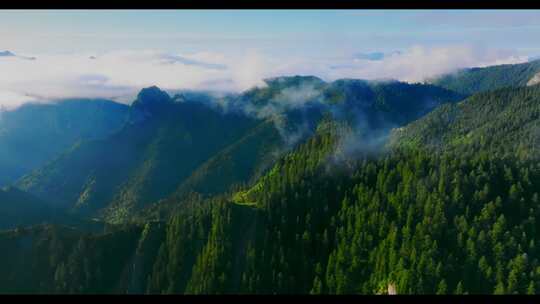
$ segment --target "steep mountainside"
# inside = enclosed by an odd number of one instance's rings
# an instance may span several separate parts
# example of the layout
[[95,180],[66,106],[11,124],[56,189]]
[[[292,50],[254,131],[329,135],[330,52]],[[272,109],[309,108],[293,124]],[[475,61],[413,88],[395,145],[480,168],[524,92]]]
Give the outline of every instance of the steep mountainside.
[[2,274],[0,281],[0,293],[54,293],[58,292],[85,293],[124,293],[128,284],[127,278],[130,274],[133,260],[141,233],[141,228],[135,227],[113,231],[97,235],[91,235],[68,228],[44,225],[7,232],[0,232],[0,255]]
[[481,152],[490,153],[498,153],[525,158],[538,155],[538,149],[540,142],[540,86],[527,87],[511,89],[504,89],[477,94],[461,102],[452,104],[446,104],[438,108],[421,119],[393,132],[391,143],[399,146],[412,147],[420,146],[440,150],[455,150],[460,151],[464,149],[476,154]]
[[[444,105],[425,117],[395,132],[387,150],[378,154],[360,152],[344,155],[343,135],[354,133],[351,124],[328,116],[319,122],[313,135],[285,154],[258,180],[231,195],[206,199],[199,196],[170,197],[185,202],[167,222],[150,222],[143,226],[129,225],[106,233],[90,235],[49,227],[0,234],[0,243],[3,248],[0,271],[4,280],[0,286],[6,291],[87,293],[92,292],[140,293],[261,293],[365,294],[386,293],[390,287],[399,293],[481,294],[492,293],[535,293],[540,287],[540,245],[536,216],[540,215],[538,200],[540,169],[536,149],[540,133],[533,132],[538,122],[540,89],[536,86],[477,94],[456,105]],[[519,153],[508,153],[517,146]]]
[[481,68],[475,68],[465,69],[452,74],[445,75],[431,81],[433,84],[464,94],[471,94],[479,92],[483,92],[508,87],[518,87],[527,85],[540,71],[540,59],[534,61],[518,64],[511,64],[492,66]]
[[11,111],[0,112],[0,185],[12,183],[18,178],[34,169],[38,168],[54,158],[79,140],[104,137],[116,131],[125,123],[128,107],[111,101],[104,100],[76,99],[74,100],[65,100],[49,104],[27,104]]
[[54,220],[58,216],[57,211],[50,205],[45,202],[40,200],[33,196],[11,187],[8,187],[0,189],[0,230],[14,228],[20,226],[33,225],[41,222]]
[[[394,144],[393,149],[380,156],[357,155],[351,166],[341,166],[332,161],[337,142],[335,136],[343,133],[332,124],[322,127],[318,134],[279,161],[269,173],[253,186],[236,194],[228,201],[215,202],[213,211],[185,211],[169,221],[163,248],[159,251],[148,285],[148,293],[338,293],[385,293],[389,285],[400,293],[511,293],[535,293],[540,286],[537,226],[535,218],[539,213],[538,194],[540,172],[537,153],[533,153],[539,136],[529,132],[532,126],[538,124],[538,88],[504,90],[474,96],[454,107],[466,107],[475,111],[457,111],[453,121],[460,123],[453,129],[445,124],[430,123],[439,110],[411,125],[427,125],[424,131],[439,130],[439,136],[450,141],[439,143],[435,154],[429,141],[412,144],[404,134],[401,145]],[[478,140],[453,142],[453,133],[464,128],[473,134],[485,132],[490,144],[480,144]],[[507,146],[522,147],[523,153],[516,155],[503,153]],[[500,123],[507,124],[496,132],[487,125]],[[523,146],[523,141],[535,139],[530,145]],[[195,223],[205,223],[200,229]],[[515,118],[523,124],[512,123]],[[509,131],[509,136],[500,136]]]
[[198,192],[205,195],[217,194],[252,180],[261,174],[282,154],[311,136],[319,122],[326,115],[340,121],[346,121],[365,133],[377,130],[388,130],[417,118],[442,103],[460,100],[461,95],[431,85],[409,84],[395,82],[373,83],[355,80],[342,80],[328,84],[314,77],[295,76],[268,80],[266,87],[253,89],[237,96],[228,96],[221,100],[197,100],[179,94],[172,97],[155,87],[143,89],[129,111],[128,125],[106,139],[81,142],[55,160],[21,179],[17,184],[20,188],[46,200],[57,202],[59,206],[80,212],[104,216],[110,221],[124,220],[132,213],[173,194],[178,197],[190,192]]
[[56,202],[61,206],[83,212],[93,212],[110,206],[109,214],[116,217],[122,217],[131,209],[135,209],[156,200],[173,191],[183,179],[187,178],[195,168],[229,143],[240,137],[246,130],[256,124],[252,119],[232,113],[225,115],[197,102],[177,102],[165,93],[154,87],[143,90],[130,109],[128,123],[118,132],[104,139],[81,142],[52,162],[21,179],[18,183],[19,187],[47,200]]
[[[374,82],[355,79],[343,79],[328,83],[311,76],[296,76],[292,77],[280,77],[266,80],[266,87],[252,89],[235,98],[226,101],[229,109],[239,109],[259,117],[268,117],[276,113],[298,112],[309,113],[308,117],[314,115],[313,110],[328,111],[338,120],[345,120],[359,124],[370,129],[382,128],[391,125],[401,125],[416,119],[420,117],[442,103],[456,101],[461,99],[465,96],[440,87],[427,84],[411,84],[395,81]],[[297,118],[306,120],[306,114]],[[311,123],[309,127],[314,128],[316,124]]]

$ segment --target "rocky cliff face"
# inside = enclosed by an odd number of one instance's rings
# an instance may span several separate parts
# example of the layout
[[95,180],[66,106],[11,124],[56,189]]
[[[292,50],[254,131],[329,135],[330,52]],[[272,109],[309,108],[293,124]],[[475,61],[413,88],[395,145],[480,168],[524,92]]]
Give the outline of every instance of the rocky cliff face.
[[538,73],[532,78],[531,78],[527,84],[527,86],[531,86],[533,85],[540,84],[540,73]]

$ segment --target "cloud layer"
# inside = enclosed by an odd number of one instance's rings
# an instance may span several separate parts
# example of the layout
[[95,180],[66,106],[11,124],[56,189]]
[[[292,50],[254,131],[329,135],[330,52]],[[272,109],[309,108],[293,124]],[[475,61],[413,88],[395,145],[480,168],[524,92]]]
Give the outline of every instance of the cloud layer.
[[[143,87],[155,85],[167,90],[188,89],[200,89],[218,91],[239,91],[263,84],[262,79],[270,77],[292,75],[313,75],[329,81],[341,78],[382,79],[390,78],[411,82],[418,82],[431,77],[466,67],[522,62],[529,59],[512,51],[487,49],[475,46],[459,46],[433,47],[414,46],[408,49],[390,53],[379,60],[362,59],[355,55],[318,58],[291,56],[277,56],[255,49],[243,50],[234,54],[224,54],[212,52],[203,52],[187,54],[178,53],[174,54],[154,50],[140,51],[113,51],[101,54],[66,54],[46,55],[34,54],[30,57],[18,56],[5,56],[0,58],[0,107],[13,108],[27,101],[44,101],[54,99],[74,97],[97,97],[108,98],[127,103],[131,102],[138,91]],[[34,56],[36,60],[25,60]]]

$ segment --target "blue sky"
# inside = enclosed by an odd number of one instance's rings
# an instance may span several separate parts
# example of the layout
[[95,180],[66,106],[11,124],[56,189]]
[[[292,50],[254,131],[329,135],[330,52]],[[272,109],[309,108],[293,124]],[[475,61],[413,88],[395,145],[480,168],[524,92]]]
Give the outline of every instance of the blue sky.
[[[104,97],[129,102],[141,87],[155,85],[168,89],[198,89],[240,91],[262,83],[263,78],[286,75],[314,75],[328,81],[342,78],[389,79],[417,82],[464,67],[523,62],[540,54],[540,10],[244,10],[89,10],[30,11],[4,10],[0,12],[0,52],[8,50],[20,56],[0,56],[0,105],[14,106],[26,101],[70,97]],[[381,51],[386,54],[382,60],[367,60],[361,54]]]
[[153,10],[146,11],[128,10],[109,10],[71,11],[62,10],[58,11],[0,11],[0,24],[2,39],[0,48],[17,50],[21,52],[62,52],[88,50],[103,51],[122,48],[146,48],[149,44],[157,48],[170,51],[180,48],[192,49],[213,47],[224,49],[253,44],[266,48],[292,46],[308,51],[315,47],[324,48],[326,52],[384,50],[406,48],[414,44],[435,45],[454,43],[473,43],[493,47],[508,47],[510,43],[514,49],[527,52],[537,51],[540,47],[533,37],[540,37],[540,12],[532,10],[525,11],[515,10],[450,10],[446,11],[418,10],[243,10]]

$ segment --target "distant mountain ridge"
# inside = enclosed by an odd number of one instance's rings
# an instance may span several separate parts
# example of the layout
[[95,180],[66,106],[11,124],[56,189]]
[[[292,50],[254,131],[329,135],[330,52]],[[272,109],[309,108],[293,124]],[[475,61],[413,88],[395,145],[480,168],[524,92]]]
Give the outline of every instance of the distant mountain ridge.
[[132,208],[139,208],[149,201],[157,200],[163,196],[163,191],[170,192],[199,164],[254,123],[250,119],[233,113],[224,115],[196,102],[175,102],[164,92],[155,88],[142,90],[138,98],[129,109],[129,123],[125,125],[117,132],[106,138],[81,142],[52,162],[20,180],[17,185],[47,200],[57,202],[62,206],[86,212],[95,211],[108,206],[116,206],[110,212],[119,217]]
[[540,60],[536,60],[518,64],[509,64],[492,66],[481,68],[470,68],[461,70],[454,73],[447,74],[428,81],[435,85],[440,86],[459,93],[468,95],[476,93],[499,89],[506,87],[517,87],[526,86],[540,71]]
[[46,202],[39,199],[27,193],[21,191],[13,187],[5,187],[0,189],[0,230],[15,228],[54,220],[57,212],[53,207]]
[[[156,87],[144,88],[128,111],[127,122],[120,130],[104,138],[81,141],[44,166],[23,177],[17,185],[35,196],[54,202],[55,206],[89,217],[100,217],[109,223],[104,232],[90,233],[47,224],[0,233],[0,292],[82,293],[225,294],[387,294],[535,294],[540,286],[538,229],[540,172],[540,85],[526,86],[535,67],[514,65],[470,70],[446,83],[459,89],[460,93],[432,84],[415,84],[344,79],[328,83],[314,76],[279,77],[267,80],[267,85],[238,94],[221,97],[179,95],[172,97]],[[380,137],[372,151],[368,139]],[[18,190],[16,197],[27,197]]]
[[0,116],[0,185],[6,185],[34,169],[38,168],[59,155],[79,140],[105,137],[116,131],[126,122],[128,106],[103,99],[69,99],[45,104],[27,103],[14,110],[2,112]]
[[461,100],[461,95],[430,85],[393,82],[375,83],[351,80],[344,80],[328,83],[311,76],[268,78],[266,87],[249,90],[241,94],[200,102],[198,95],[177,95],[172,97],[155,86],[143,89],[129,109],[128,122],[121,130],[102,140],[83,141],[55,160],[19,180],[17,186],[45,200],[52,201],[69,210],[103,216],[112,221],[125,219],[131,214],[171,195],[195,191],[205,195],[220,193],[237,184],[245,183],[264,171],[283,153],[310,137],[322,118],[329,115],[336,119],[348,121],[368,134],[370,130],[385,129],[401,125],[415,119],[442,103]]
[[[389,145],[412,147],[422,147],[435,150],[460,151],[465,148],[476,147],[469,152],[480,151],[507,154],[513,157],[535,158],[540,150],[540,86],[528,86],[530,87],[510,88],[501,89],[476,94],[458,103],[443,105],[420,119],[398,130],[394,130]],[[499,150],[492,150],[494,146]]]

